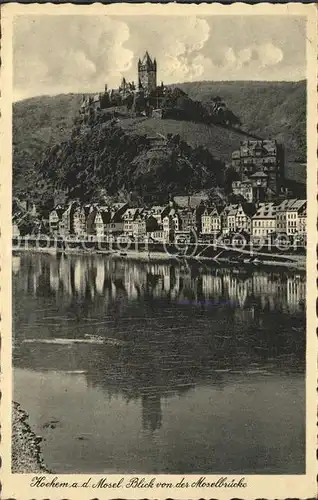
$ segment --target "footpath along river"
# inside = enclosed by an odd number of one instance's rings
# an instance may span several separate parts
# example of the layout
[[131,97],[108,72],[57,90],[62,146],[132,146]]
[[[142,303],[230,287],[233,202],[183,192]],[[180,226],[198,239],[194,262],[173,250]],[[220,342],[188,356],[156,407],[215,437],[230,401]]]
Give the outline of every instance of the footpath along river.
[[45,465],[56,473],[146,474],[171,473],[240,474],[296,474],[305,472],[305,274],[300,271],[230,269],[203,264],[189,265],[166,262],[137,262],[114,259],[100,255],[58,256],[25,253],[13,257],[14,399],[28,412],[30,425],[35,434],[43,436],[41,448]]

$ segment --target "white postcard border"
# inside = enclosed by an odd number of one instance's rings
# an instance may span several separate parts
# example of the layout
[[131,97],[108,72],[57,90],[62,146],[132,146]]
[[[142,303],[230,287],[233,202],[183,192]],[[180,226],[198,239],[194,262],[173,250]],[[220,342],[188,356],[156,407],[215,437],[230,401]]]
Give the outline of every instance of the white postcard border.
[[[261,4],[253,5],[238,3],[232,5],[150,4],[122,4],[81,6],[72,4],[58,5],[34,5],[8,4],[1,7],[1,26],[2,30],[1,51],[2,64],[0,80],[1,98],[0,139],[1,183],[0,214],[1,244],[0,248],[1,268],[1,290],[0,294],[2,347],[1,352],[2,381],[1,422],[2,429],[1,452],[2,461],[1,478],[3,498],[27,499],[32,498],[38,499],[47,498],[59,500],[63,498],[82,500],[92,498],[108,499],[113,498],[176,498],[216,498],[220,499],[241,498],[247,499],[262,498],[307,498],[316,496],[317,489],[316,480],[317,468],[316,449],[317,433],[316,429],[317,409],[316,380],[317,368],[316,304],[317,290],[316,286],[317,210],[317,91],[317,9],[315,5],[286,4],[282,5]],[[29,486],[36,474],[11,474],[11,411],[12,389],[11,354],[11,261],[12,139],[11,135],[12,111],[12,20],[15,15],[40,15],[127,15],[284,15],[305,16],[307,20],[307,141],[308,160],[307,166],[308,230],[307,270],[307,323],[306,464],[306,475],[251,475],[244,478],[247,486],[238,488],[212,487],[172,488],[156,486],[148,488],[129,488],[125,486],[133,476],[109,475],[106,480],[115,484],[124,476],[120,488],[65,487],[51,486]],[[42,474],[46,477],[45,482],[65,482],[82,484],[92,477],[90,485],[97,483],[104,475],[57,475]],[[148,480],[155,476],[157,483],[178,483],[183,476],[169,475],[137,475]],[[202,475],[210,484],[221,476]],[[192,475],[186,480],[192,485],[201,475]],[[243,476],[228,474],[229,483],[234,477],[237,481]]]

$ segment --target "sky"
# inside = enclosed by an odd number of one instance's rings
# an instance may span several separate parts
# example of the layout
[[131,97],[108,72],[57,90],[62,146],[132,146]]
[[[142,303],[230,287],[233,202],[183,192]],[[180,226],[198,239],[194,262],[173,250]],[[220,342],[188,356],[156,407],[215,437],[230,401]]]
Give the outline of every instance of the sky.
[[305,18],[286,16],[211,16],[204,17],[184,16],[74,16],[66,15],[28,16],[24,15],[14,18],[13,57],[13,92],[15,101],[38,95],[54,95],[62,93],[82,93],[103,91],[106,82],[109,88],[117,88],[123,75],[129,80],[137,81],[137,62],[146,50],[157,59],[158,84],[162,81],[166,84],[205,80],[219,81],[245,80],[297,81],[305,78],[306,62],[306,33]]

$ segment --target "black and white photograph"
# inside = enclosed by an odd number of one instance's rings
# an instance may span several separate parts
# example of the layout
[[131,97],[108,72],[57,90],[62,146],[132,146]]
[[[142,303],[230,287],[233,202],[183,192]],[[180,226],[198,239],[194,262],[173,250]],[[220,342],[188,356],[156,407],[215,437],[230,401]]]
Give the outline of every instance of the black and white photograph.
[[[142,10],[142,5],[131,6],[126,13],[113,10],[88,15],[75,8],[66,15],[57,7],[12,15],[12,195],[10,221],[12,299],[11,481],[26,474],[34,498],[56,495],[64,475],[86,478],[87,483],[77,498],[173,495],[163,488],[179,488],[188,498],[223,495],[245,497],[250,477],[263,476],[264,485],[274,476],[295,482],[295,491],[314,492],[308,457],[308,351],[315,355],[310,343],[308,301],[315,298],[315,264],[308,273],[308,254],[316,242],[314,197],[316,160],[309,162],[309,60],[317,51],[308,30],[312,10]],[[299,490],[303,477],[309,489]]]

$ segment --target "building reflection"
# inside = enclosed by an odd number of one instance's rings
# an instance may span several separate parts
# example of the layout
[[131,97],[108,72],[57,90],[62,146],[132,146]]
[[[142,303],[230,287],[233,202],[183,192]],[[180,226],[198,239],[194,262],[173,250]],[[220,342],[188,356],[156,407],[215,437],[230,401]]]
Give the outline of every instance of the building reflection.
[[[162,401],[170,397],[179,397],[200,384],[212,384],[220,390],[229,382],[233,373],[243,371],[251,365],[270,370],[305,371],[305,313],[306,285],[305,276],[300,273],[225,268],[171,263],[136,262],[106,258],[101,256],[63,256],[56,258],[51,256],[26,254],[13,261],[15,348],[13,354],[15,366],[42,370],[78,371],[84,374],[87,385],[100,388],[109,399],[120,396],[128,402],[132,399],[140,401],[141,425],[146,432],[155,432],[163,423]],[[24,343],[23,339],[45,339],[59,337],[66,339],[82,339],[86,336],[100,336],[106,342],[101,344],[87,343],[67,345],[44,343]]]
[[[58,259],[42,255],[23,255],[13,269],[15,346],[13,354],[13,365],[34,370],[80,371],[85,378],[87,385],[101,389],[109,399],[119,396],[127,401],[136,400],[140,402],[141,425],[146,432],[155,432],[162,424],[163,414],[162,401],[171,397],[179,397],[200,384],[211,384],[220,390],[238,373],[251,366],[269,370],[305,371],[305,277],[301,273],[236,270],[232,269],[119,261],[98,257],[64,256]],[[56,337],[67,339],[85,339],[86,335],[100,337],[105,340],[102,344],[86,343],[63,345],[37,342],[24,344],[23,339],[48,339]]]
[[106,259],[101,257],[63,256],[58,259],[53,257],[40,255],[29,258],[24,255],[22,260],[14,260],[13,272],[18,290],[37,295],[40,288],[42,293],[58,295],[65,301],[72,299],[79,301],[103,298],[106,303],[120,299],[125,301],[127,308],[131,302],[150,299],[165,299],[187,305],[205,305],[224,307],[233,307],[239,311],[248,308],[273,311],[278,309],[287,313],[303,313],[306,296],[306,287],[305,274],[256,270],[252,272],[234,270],[223,268],[194,268],[184,267],[178,264],[146,263]]

